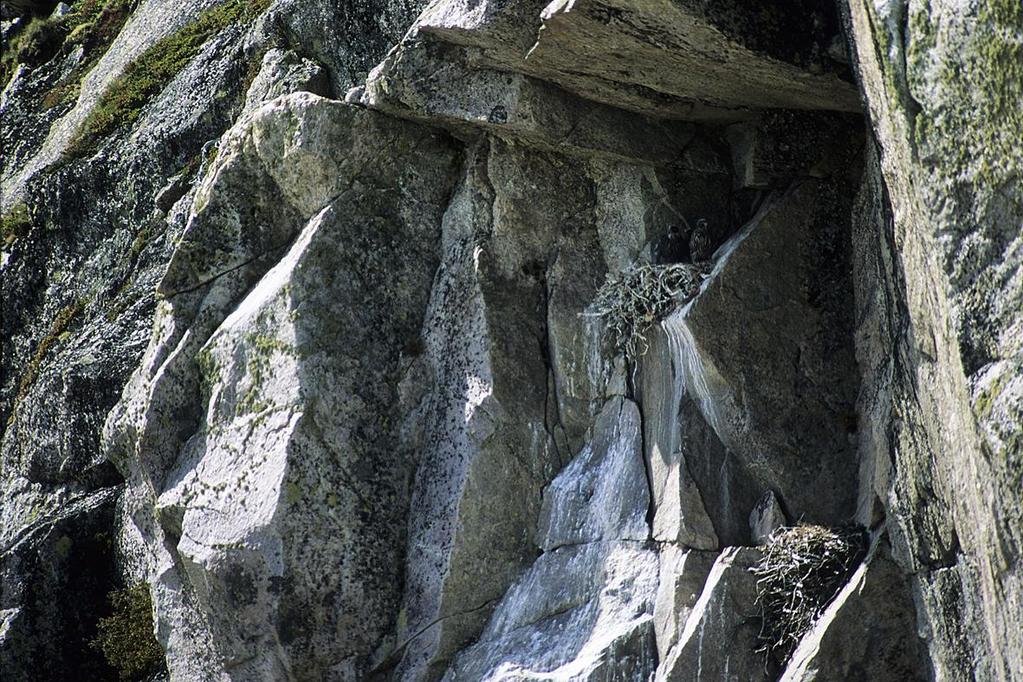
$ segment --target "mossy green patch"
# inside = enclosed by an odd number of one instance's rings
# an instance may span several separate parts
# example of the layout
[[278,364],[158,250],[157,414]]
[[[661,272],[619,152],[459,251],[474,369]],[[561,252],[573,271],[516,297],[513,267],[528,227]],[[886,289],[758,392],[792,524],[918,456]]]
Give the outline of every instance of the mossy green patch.
[[63,559],[68,557],[73,546],[73,541],[68,535],[64,535],[59,538],[55,544],[55,550],[59,557]]
[[35,66],[46,62],[58,52],[64,38],[64,28],[59,22],[49,19],[33,18],[25,27],[4,43],[3,50],[0,54],[0,83],[6,85],[20,64]]
[[276,354],[294,355],[295,351],[290,345],[275,337],[254,332],[246,334],[245,339],[248,352],[246,367],[249,383],[248,387],[236,404],[236,416],[261,413],[273,407],[273,403],[264,398],[265,383],[270,374],[274,357]]
[[865,3],[864,6],[871,24],[874,46],[881,72],[880,74],[885,88],[892,103],[901,103],[904,98],[904,91],[900,87],[901,72],[897,71],[897,66],[900,62],[899,56],[896,52],[897,44],[889,33],[888,27],[871,3]]
[[219,374],[216,360],[208,349],[202,349],[196,355],[196,361],[199,375],[200,383],[205,393],[208,395]]
[[128,251],[128,260],[134,264],[141,254],[143,250],[153,239],[164,231],[166,223],[162,221],[150,221],[145,224],[134,237]]
[[39,343],[20,380],[12,411],[8,421],[8,425],[13,421],[17,413],[17,406],[25,396],[37,378],[39,370],[47,353],[53,345],[61,341],[68,326],[81,311],[83,307],[82,302],[76,302],[61,309],[56,315],[48,333]]
[[285,495],[286,499],[289,504],[295,504],[302,500],[302,490],[298,484],[293,481],[287,481],[285,489]]
[[87,51],[91,51],[99,44],[109,44],[117,35],[136,4],[136,0],[78,0],[73,6],[72,10],[64,20],[68,34],[64,45],[74,46],[81,45]]
[[5,248],[11,246],[17,239],[25,236],[29,233],[32,224],[32,220],[30,212],[27,206],[23,203],[18,203],[12,207],[10,211],[4,213],[0,218],[0,236],[2,236],[2,244]]
[[200,50],[206,41],[230,25],[255,18],[269,6],[270,0],[224,0],[226,1],[201,13],[192,21],[173,34],[160,40],[127,66],[124,71],[107,89],[79,128],[65,154],[66,159],[82,157],[94,151],[100,140],[121,127],[132,124],[138,117],[144,107]]
[[980,392],[974,404],[974,412],[978,419],[985,420],[990,416],[999,396],[1008,384],[1009,377],[1007,373],[999,376],[992,382],[990,386]]
[[73,69],[43,95],[40,105],[44,110],[71,103],[78,96],[82,79],[96,64],[119,33],[135,8],[137,0],[79,0],[67,16],[60,20],[66,33],[62,51],[68,54],[78,47],[82,48],[83,56]]
[[[915,143],[927,151],[934,165],[952,180],[966,180],[982,194],[993,193],[1005,188],[1017,186],[1023,176],[1023,146],[1020,142],[1020,132],[1023,128],[1023,38],[1023,5],[1017,0],[986,0],[981,2],[976,16],[958,49],[943,51],[933,64],[927,61],[934,52],[940,26],[933,25],[926,5],[917,8],[910,18],[911,32],[907,57],[911,72],[915,71],[938,87],[938,101],[928,102],[916,120]],[[1020,192],[1013,191],[1015,202],[1019,203]]]
[[276,352],[287,354],[293,354],[292,346],[277,338],[261,334],[251,333],[246,336],[246,342],[259,353],[266,355]]
[[35,18],[5,45],[0,62],[0,83],[7,84],[19,64],[34,66],[44,63],[59,54],[69,55],[80,46],[84,54],[77,65],[40,99],[43,110],[67,102],[77,96],[81,79],[96,63],[119,32],[134,8],[137,0],[78,0],[67,15],[57,18]]
[[99,620],[97,637],[92,641],[92,646],[102,652],[109,665],[117,671],[121,680],[139,680],[160,670],[164,663],[163,652],[154,634],[151,596],[147,585],[142,584],[113,592],[109,595],[113,611],[111,616]]

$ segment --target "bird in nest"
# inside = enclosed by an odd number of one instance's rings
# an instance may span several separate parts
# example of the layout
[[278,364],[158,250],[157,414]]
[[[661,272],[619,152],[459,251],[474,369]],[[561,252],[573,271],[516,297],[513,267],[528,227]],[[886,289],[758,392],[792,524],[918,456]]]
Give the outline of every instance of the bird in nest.
[[714,247],[709,232],[709,227],[706,219],[700,218],[695,225],[686,235],[678,225],[671,225],[666,234],[651,244],[651,262],[656,265],[663,265],[681,263],[693,263],[709,261],[713,255]]
[[670,225],[666,234],[655,241],[651,246],[651,262],[656,265],[661,265],[692,262],[689,240],[682,232],[678,225]]
[[689,237],[688,250],[692,258],[693,262],[706,261],[710,260],[714,252],[714,248],[709,233],[708,225],[706,220],[701,218],[697,222]]

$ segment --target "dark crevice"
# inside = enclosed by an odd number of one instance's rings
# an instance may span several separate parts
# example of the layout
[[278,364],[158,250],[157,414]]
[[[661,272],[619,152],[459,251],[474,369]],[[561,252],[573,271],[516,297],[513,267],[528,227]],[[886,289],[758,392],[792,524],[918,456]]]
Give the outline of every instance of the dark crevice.
[[546,370],[547,384],[544,400],[544,408],[545,430],[554,448],[560,469],[565,467],[571,459],[571,453],[561,451],[557,434],[559,430],[563,431],[558,393],[557,379],[551,349],[552,345],[550,323],[550,301],[553,295],[550,272],[560,255],[560,251],[556,248],[546,264],[536,269],[538,275],[541,295],[540,308],[542,316],[541,331],[538,341],[542,361]]
[[194,292],[206,286],[255,262],[272,255],[278,254],[286,249],[290,247],[290,241],[289,243],[272,248],[237,265],[231,267],[213,276],[194,285],[163,294],[164,299],[170,300],[179,295]]
[[397,646],[380,662],[366,673],[366,680],[385,680],[390,679],[388,675],[400,661],[403,654],[408,645],[432,628],[441,623],[452,618],[474,614],[495,604],[499,599],[491,599],[479,605],[466,610],[440,616],[423,626]]

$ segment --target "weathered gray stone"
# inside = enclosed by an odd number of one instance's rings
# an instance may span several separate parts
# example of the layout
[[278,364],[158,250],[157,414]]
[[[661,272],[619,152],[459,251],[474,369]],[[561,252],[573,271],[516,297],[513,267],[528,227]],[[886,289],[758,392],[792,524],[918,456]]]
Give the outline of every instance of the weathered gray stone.
[[666,164],[678,161],[695,133],[693,125],[660,120],[584,100],[544,81],[516,73],[480,68],[465,49],[423,40],[405,40],[371,73],[365,85],[349,94],[350,99],[391,114],[448,126],[467,134],[482,129],[501,136],[556,150],[599,154]]
[[762,189],[783,188],[800,179],[828,177],[838,171],[836,164],[842,159],[835,151],[848,143],[849,129],[858,127],[854,116],[786,111],[766,114],[753,121],[734,124],[727,128],[726,135],[729,142],[734,171],[734,181],[737,187]]
[[[829,19],[809,4],[804,10],[767,6],[758,14],[738,3],[707,4],[694,1],[677,3],[655,0],[590,0],[575,2],[529,0],[512,3],[485,2],[474,4],[453,0],[432,4],[416,23],[417,32],[475,50],[479,64],[531,75],[557,84],[590,99],[669,118],[743,117],[743,107],[823,108],[853,111],[859,107],[852,85],[836,76],[834,66],[808,57],[822,48],[814,48],[814,32],[830,23],[834,34],[839,32],[833,13]],[[765,28],[783,35],[788,53],[769,54],[771,41],[759,32]]]
[[657,581],[657,555],[640,543],[615,541],[563,547],[547,552],[512,586],[496,608],[479,641],[457,656],[444,680],[527,680],[541,676],[578,680],[647,679],[653,671],[655,653],[652,610]]
[[454,680],[527,679],[539,673],[579,680],[640,679],[652,674],[654,657],[653,596],[657,580],[657,554],[642,542],[650,534],[645,519],[649,502],[639,439],[639,414],[636,405],[619,397],[609,401],[597,419],[593,441],[546,489],[539,527],[545,552],[505,594],[480,637],[480,641],[458,655],[444,679]]
[[788,521],[773,492],[768,490],[758,501],[751,513],[749,519],[750,532],[754,543],[760,545],[766,544],[773,532],[779,528],[788,525]]
[[567,461],[604,402],[603,388],[614,365],[600,358],[603,344],[591,336],[592,348],[578,345],[588,334],[584,313],[605,271],[599,234],[593,223],[595,204],[589,167],[570,158],[491,139],[480,145],[470,158],[466,176],[445,217],[443,259],[424,324],[425,349],[409,392],[409,447],[423,451],[413,493],[404,613],[397,637],[398,675],[412,677],[441,675],[449,657],[474,638],[508,585],[531,563],[540,540],[536,528],[542,490]]
[[672,355],[667,337],[658,325],[648,335],[649,349],[641,359],[641,399],[644,411],[644,446],[654,503],[653,538],[660,541],[680,543],[685,546],[706,550],[718,549],[718,537],[705,509],[702,496],[691,476],[682,452],[681,431],[679,412],[684,386],[681,370]]
[[[878,146],[863,187],[862,216],[856,230],[859,365],[869,368],[861,401],[870,440],[864,444],[863,477],[887,512],[895,557],[913,578],[919,622],[926,636],[936,679],[1012,679],[1023,673],[1023,601],[1023,573],[1016,558],[1022,529],[1019,366],[1021,305],[1019,226],[1023,222],[1018,177],[1022,166],[1019,108],[1000,104],[1019,100],[1023,81],[1018,58],[1020,8],[997,3],[973,2],[968,10],[952,2],[878,4],[851,0],[847,20],[864,97]],[[860,505],[861,518],[878,515],[874,497],[867,495]]]
[[[837,180],[800,184],[763,208],[754,219],[718,251],[716,266],[697,297],[663,323],[683,370],[686,390],[727,450],[739,459],[762,489],[772,489],[793,517],[837,525],[853,514],[856,491],[847,482],[855,477],[856,463],[853,440],[857,383],[852,343],[852,305],[848,267],[849,205],[840,195],[845,183]],[[710,483],[696,479],[702,490]]]
[[922,681],[933,679],[925,655],[925,648],[916,631],[915,614],[908,583],[899,567],[886,555],[886,544],[872,547],[869,555],[821,615],[796,648],[780,678],[781,682],[809,682],[813,680],[875,680],[879,682]]
[[744,461],[724,447],[713,429],[705,420],[697,403],[691,397],[685,397],[682,402],[679,419],[684,428],[682,454],[703,502],[721,546],[751,545],[752,541],[748,521],[748,514],[762,494],[763,486],[750,472]]
[[520,149],[502,147],[478,150],[468,164],[468,173],[445,216],[443,237],[444,253],[423,327],[425,351],[421,358],[423,377],[411,395],[410,413],[422,415],[406,446],[422,452],[413,492],[403,612],[397,635],[399,662],[396,674],[413,679],[441,675],[449,657],[476,635],[507,586],[533,558],[540,491],[560,466],[553,441],[545,426],[549,370],[543,352],[545,291],[541,279],[552,235],[541,229],[550,219],[539,219],[550,205],[533,200],[520,204],[511,197],[528,190],[518,181],[518,169],[528,164],[537,172],[554,172],[554,158],[529,163]]
[[650,538],[646,518],[650,502],[645,470],[643,465],[640,414],[636,404],[619,397],[611,399],[597,417],[591,441],[559,474],[545,490],[538,525],[541,549],[546,552],[560,546],[607,540],[627,540],[644,541]]
[[[149,49],[215,2],[142,0],[112,44],[64,46],[49,61],[18,64],[0,96],[3,207],[25,201],[29,221],[5,239],[0,257],[0,575],[0,656],[18,679],[39,673],[6,643],[45,652],[48,677],[96,673],[51,647],[95,627],[92,600],[67,600],[70,530],[109,526],[118,551],[98,564],[95,581],[151,581],[175,679],[439,679],[453,659],[460,677],[645,679],[658,659],[683,678],[752,679],[748,625],[698,642],[737,617],[726,596],[745,579],[735,566],[723,567],[697,601],[708,555],[688,549],[751,543],[780,519],[750,524],[750,512],[769,490],[792,519],[889,525],[895,562],[875,556],[823,619],[790,671],[797,678],[914,677],[906,577],[935,680],[1010,680],[1023,675],[1020,476],[1023,397],[1020,156],[1020,8],[1010,1],[841,2],[853,51],[846,55],[830,3],[676,0],[438,0],[415,22],[424,0],[276,0],[262,17],[223,29],[88,160],[63,155],[108,86]],[[707,236],[693,253],[708,257],[748,222],[753,226],[718,252],[718,269],[693,307],[650,331],[653,347],[637,368],[615,357],[599,319],[582,315],[605,276],[644,259],[670,226]],[[841,113],[860,109],[846,64],[857,69],[875,140],[847,235],[860,130]],[[121,483],[106,456],[129,478],[117,515],[86,503]],[[298,89],[348,97],[351,107],[302,96],[253,113],[264,101]],[[613,456],[636,448],[634,400],[642,412],[644,459]],[[643,538],[647,462],[653,546],[620,538]],[[3,4],[5,50],[25,25]],[[584,505],[570,493],[591,490],[603,504]]]
[[120,487],[110,487],[88,494],[67,499],[58,507],[33,508],[33,518],[12,537],[5,537],[0,545],[0,668],[5,678],[22,680],[45,679],[59,681],[79,679],[83,676],[99,679],[108,679],[112,673],[100,653],[89,645],[95,634],[96,614],[108,610],[108,593],[113,590],[116,558],[109,529],[113,526]]
[[[20,64],[0,96],[0,160],[4,213],[15,202],[26,202],[34,219],[30,233],[0,247],[0,320],[0,417],[3,458],[0,477],[0,536],[13,536],[29,527],[32,508],[58,508],[121,480],[103,456],[99,438],[105,420],[143,354],[152,332],[156,289],[189,210],[170,210],[165,200],[189,205],[209,155],[200,152],[230,127],[245,106],[246,89],[255,70],[248,64],[283,36],[276,21],[231,25],[208,41],[174,78],[143,107],[138,117],[106,139],[93,159],[61,159],[68,142],[110,84],[135,60],[162,38],[170,36],[214,2],[156,0],[136,3],[106,3],[133,14],[122,30],[109,14],[100,21],[102,40],[66,46],[45,64]],[[380,58],[414,18],[415,3],[375,1],[371,12],[355,11],[355,4],[294,7],[279,1],[273,10],[320,33],[336,26],[338,42],[306,41],[301,49],[306,57],[322,51],[337,61],[359,62],[363,73]],[[137,582],[148,578],[145,559],[135,564],[117,559],[96,580]],[[184,431],[190,428],[189,414],[166,412],[164,420],[181,419]],[[241,195],[259,202],[260,188],[253,186]],[[155,201],[157,193],[176,177],[174,190]],[[5,61],[8,55],[10,23],[4,20]],[[107,529],[112,538],[121,534],[118,520]],[[336,71],[342,90],[352,83]],[[91,628],[103,610],[89,612]],[[154,218],[154,207],[169,214]],[[381,26],[380,14],[393,25]]]
[[659,579],[654,611],[654,618],[658,657],[660,661],[665,660],[671,648],[677,641],[702,592],[708,575],[717,557],[715,553],[684,549],[672,544],[661,545],[659,553]]
[[657,667],[656,680],[668,682],[699,682],[706,681],[745,682],[768,679],[762,654],[756,652],[760,623],[755,610],[755,578],[749,570],[760,557],[759,551],[751,548],[726,548],[714,562],[699,599],[693,607],[677,642]]
[[[184,332],[155,337],[145,364],[163,363],[150,380],[141,375],[126,392],[124,412],[111,417],[108,440],[137,453],[120,461],[134,485],[157,500],[137,510],[137,523],[153,513],[159,525],[142,531],[154,556],[156,608],[174,676],[237,679],[319,678],[358,679],[392,626],[397,609],[408,494],[414,459],[381,424],[396,419],[396,392],[405,340],[417,334],[439,254],[440,221],[454,177],[454,149],[444,136],[303,93],[275,101],[238,125],[227,137],[162,284],[179,312],[160,316]],[[285,255],[247,292],[236,284],[234,302],[223,289],[224,273],[245,272],[262,254],[286,244],[296,219],[310,218]],[[161,419],[198,399],[204,408],[192,434],[180,434],[183,421]],[[238,211],[246,183],[262,174],[262,201]],[[191,290],[205,296],[199,316],[189,321],[185,314]],[[400,190],[415,201],[394,201]]]
[[306,91],[325,97],[331,96],[331,85],[328,74],[319,63],[301,57],[293,52],[271,47],[264,55],[259,70],[245,94],[245,108],[250,110],[277,97],[295,92]]

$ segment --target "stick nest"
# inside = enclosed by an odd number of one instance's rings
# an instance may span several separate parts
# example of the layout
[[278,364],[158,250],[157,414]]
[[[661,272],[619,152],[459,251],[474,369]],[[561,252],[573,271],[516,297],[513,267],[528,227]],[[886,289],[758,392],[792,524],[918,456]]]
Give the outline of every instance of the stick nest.
[[859,527],[833,528],[811,525],[777,529],[764,549],[763,558],[751,570],[757,579],[757,601],[763,621],[760,637],[763,646],[758,650],[783,665],[802,637],[811,627],[824,609],[847,581],[865,554],[867,539]]
[[593,306],[596,315],[604,318],[609,332],[613,335],[617,348],[632,360],[644,355],[648,348],[646,333],[652,325],[664,318],[695,293],[701,282],[710,274],[713,264],[709,262],[691,264],[682,263],[663,265],[644,264],[631,266],[616,276],[609,272],[606,282],[598,291]]

